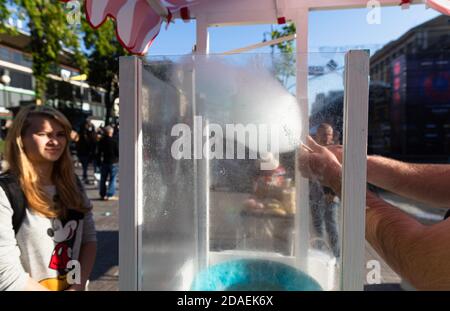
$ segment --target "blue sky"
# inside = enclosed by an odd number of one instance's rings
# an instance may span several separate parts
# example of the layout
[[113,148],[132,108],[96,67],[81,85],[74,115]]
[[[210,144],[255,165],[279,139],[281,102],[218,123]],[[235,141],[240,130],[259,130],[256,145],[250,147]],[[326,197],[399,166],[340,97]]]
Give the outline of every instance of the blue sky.
[[[396,39],[409,29],[439,15],[435,10],[426,9],[424,5],[415,5],[404,11],[399,7],[385,7],[381,9],[381,24],[369,25],[366,21],[367,9],[357,9],[334,11],[310,12],[309,30],[310,50],[315,52],[320,47],[344,47],[360,45],[383,45],[392,40]],[[245,26],[210,28],[210,49],[213,54],[241,47],[262,41],[265,32],[270,32],[271,25],[257,25],[255,26]],[[176,24],[171,24],[167,31],[164,26],[150,49],[148,55],[175,55],[186,54],[190,52],[195,41],[195,22],[185,23],[177,19]],[[260,51],[270,51],[268,48]]]
[[[378,48],[399,37],[410,29],[439,15],[439,13],[431,9],[427,9],[422,5],[412,5],[409,9],[404,10],[399,6],[381,8],[380,24],[367,24],[368,9],[358,9],[311,12],[309,18],[309,51],[313,52],[338,50],[343,53],[320,54],[315,53],[309,55],[309,64],[323,66],[332,58],[342,68],[344,61],[344,51],[353,48],[359,48],[370,49],[372,53]],[[252,26],[218,27],[210,28],[210,53],[218,53],[250,45],[262,41],[265,33],[269,33],[272,25],[257,25]],[[175,24],[171,24],[167,31],[164,25],[159,35],[150,48],[148,53],[148,57],[163,55],[178,55],[190,53],[195,41],[195,22],[186,23],[177,20]],[[314,102],[317,94],[343,90],[343,70],[338,70],[319,77],[312,77],[308,84],[308,97],[311,106]],[[270,48],[266,47],[253,52],[270,52]],[[290,84],[296,80],[292,78]]]
[[[366,8],[358,9],[327,11],[314,11],[309,14],[309,52],[317,52],[325,50],[333,53],[329,54],[311,54],[308,59],[310,65],[323,66],[332,59],[339,67],[343,67],[343,53],[337,54],[332,52],[337,49],[341,52],[353,48],[361,48],[370,49],[379,48],[391,41],[396,39],[413,27],[418,25],[439,15],[439,13],[431,9],[426,9],[424,4],[411,6],[408,10],[402,10],[400,6],[381,8],[380,24],[367,24],[367,16],[370,10]],[[252,26],[218,27],[210,28],[210,53],[219,53],[261,42],[266,34],[267,39],[270,39],[271,27],[281,27],[276,25],[256,25]],[[195,21],[187,23],[178,20],[166,29],[165,24],[161,29],[160,33],[147,53],[150,58],[157,55],[184,55],[190,53],[195,42]],[[343,87],[342,70],[337,70],[318,77],[311,78],[308,86],[309,98],[313,102],[317,93],[326,93],[332,90],[341,90]],[[271,52],[270,48],[266,47],[252,52]],[[288,84],[295,82],[294,77]]]

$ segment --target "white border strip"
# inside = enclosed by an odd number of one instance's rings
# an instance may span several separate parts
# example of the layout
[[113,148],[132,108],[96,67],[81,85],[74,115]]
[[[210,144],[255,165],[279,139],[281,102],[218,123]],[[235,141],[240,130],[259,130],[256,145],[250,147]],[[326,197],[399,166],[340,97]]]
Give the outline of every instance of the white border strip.
[[341,277],[341,289],[346,291],[363,290],[365,265],[365,228],[366,182],[367,133],[368,115],[369,80],[369,55],[367,51],[359,50],[353,50],[346,53],[345,78],[344,114],[344,145],[342,186],[341,235],[342,272]]
[[119,164],[120,168],[119,237],[119,286],[120,290],[141,290],[141,255],[140,251],[141,245],[142,209],[142,118],[140,111],[142,100],[141,94],[142,78],[142,62],[138,57],[120,57],[120,101],[121,105],[119,142],[120,156]]
[[[308,93],[308,79],[307,75],[308,69],[308,25],[309,13],[307,9],[301,9],[296,12],[295,19],[295,23],[297,31],[296,36],[296,47],[297,51],[296,58],[296,95],[300,110],[302,125],[302,135],[301,140],[306,142],[306,137],[309,132],[309,116]],[[296,230],[295,237],[295,254],[297,267],[308,273],[308,254],[310,235],[310,216],[309,193],[309,181],[301,176],[298,166],[298,149],[295,153],[295,169],[296,205],[295,226]]]
[[[209,264],[210,241],[209,230],[210,186],[210,167],[209,159],[196,159],[194,154],[194,182],[196,237],[196,252],[198,257],[196,264],[196,272],[205,269]],[[198,18],[196,26],[196,48],[195,53],[196,57],[206,58],[209,53],[209,36],[208,25],[202,18]],[[194,121],[198,115],[208,127],[208,120],[203,120],[204,108],[204,103],[201,94],[197,94],[197,81],[195,69],[193,69],[192,78],[193,78],[192,89],[192,110]],[[196,137],[202,137],[203,128],[198,128],[194,122],[194,151],[197,143]],[[203,143],[208,143],[209,136],[205,141],[200,142],[200,150],[197,150],[201,155]],[[198,131],[201,134],[198,136]]]

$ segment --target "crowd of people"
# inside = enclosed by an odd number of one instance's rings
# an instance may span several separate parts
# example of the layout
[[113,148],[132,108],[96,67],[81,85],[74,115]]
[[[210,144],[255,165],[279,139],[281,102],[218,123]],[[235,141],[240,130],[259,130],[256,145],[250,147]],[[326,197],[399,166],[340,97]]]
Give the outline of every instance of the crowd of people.
[[[101,200],[117,200],[115,194],[116,180],[118,172],[119,150],[118,143],[119,125],[100,127],[96,128],[92,122],[88,117],[78,132],[72,131],[72,151],[76,157],[77,161],[81,164],[82,170],[82,180],[86,185],[97,184],[99,181],[99,192]],[[94,175],[92,179],[88,177],[88,168],[92,163]]]

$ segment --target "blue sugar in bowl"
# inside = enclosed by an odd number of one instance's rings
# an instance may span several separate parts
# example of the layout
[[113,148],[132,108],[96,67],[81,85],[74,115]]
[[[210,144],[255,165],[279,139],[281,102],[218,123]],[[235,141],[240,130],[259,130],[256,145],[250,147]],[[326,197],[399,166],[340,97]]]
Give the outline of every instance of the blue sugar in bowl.
[[191,290],[198,291],[322,291],[321,286],[312,278],[303,272],[288,265],[273,261],[254,259],[241,259],[221,263],[208,267],[206,270],[202,271],[195,277]]

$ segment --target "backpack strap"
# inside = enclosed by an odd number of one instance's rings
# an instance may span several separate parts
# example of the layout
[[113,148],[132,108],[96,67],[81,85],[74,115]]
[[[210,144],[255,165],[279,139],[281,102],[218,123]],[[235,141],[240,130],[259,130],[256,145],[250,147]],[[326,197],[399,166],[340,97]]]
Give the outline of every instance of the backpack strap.
[[25,216],[25,212],[27,207],[27,202],[24,194],[16,177],[12,174],[7,172],[7,173],[0,174],[0,185],[3,189],[10,203],[13,210],[13,214],[12,218],[13,228],[16,235],[19,230]]
[[[16,177],[12,173],[7,172],[0,174],[0,185],[3,189],[10,203],[13,210],[13,214],[12,219],[13,227],[15,234],[17,234],[24,219],[27,206],[28,206],[26,198],[20,186],[20,184]],[[78,176],[76,176],[76,181],[80,191],[84,190],[82,183]]]

